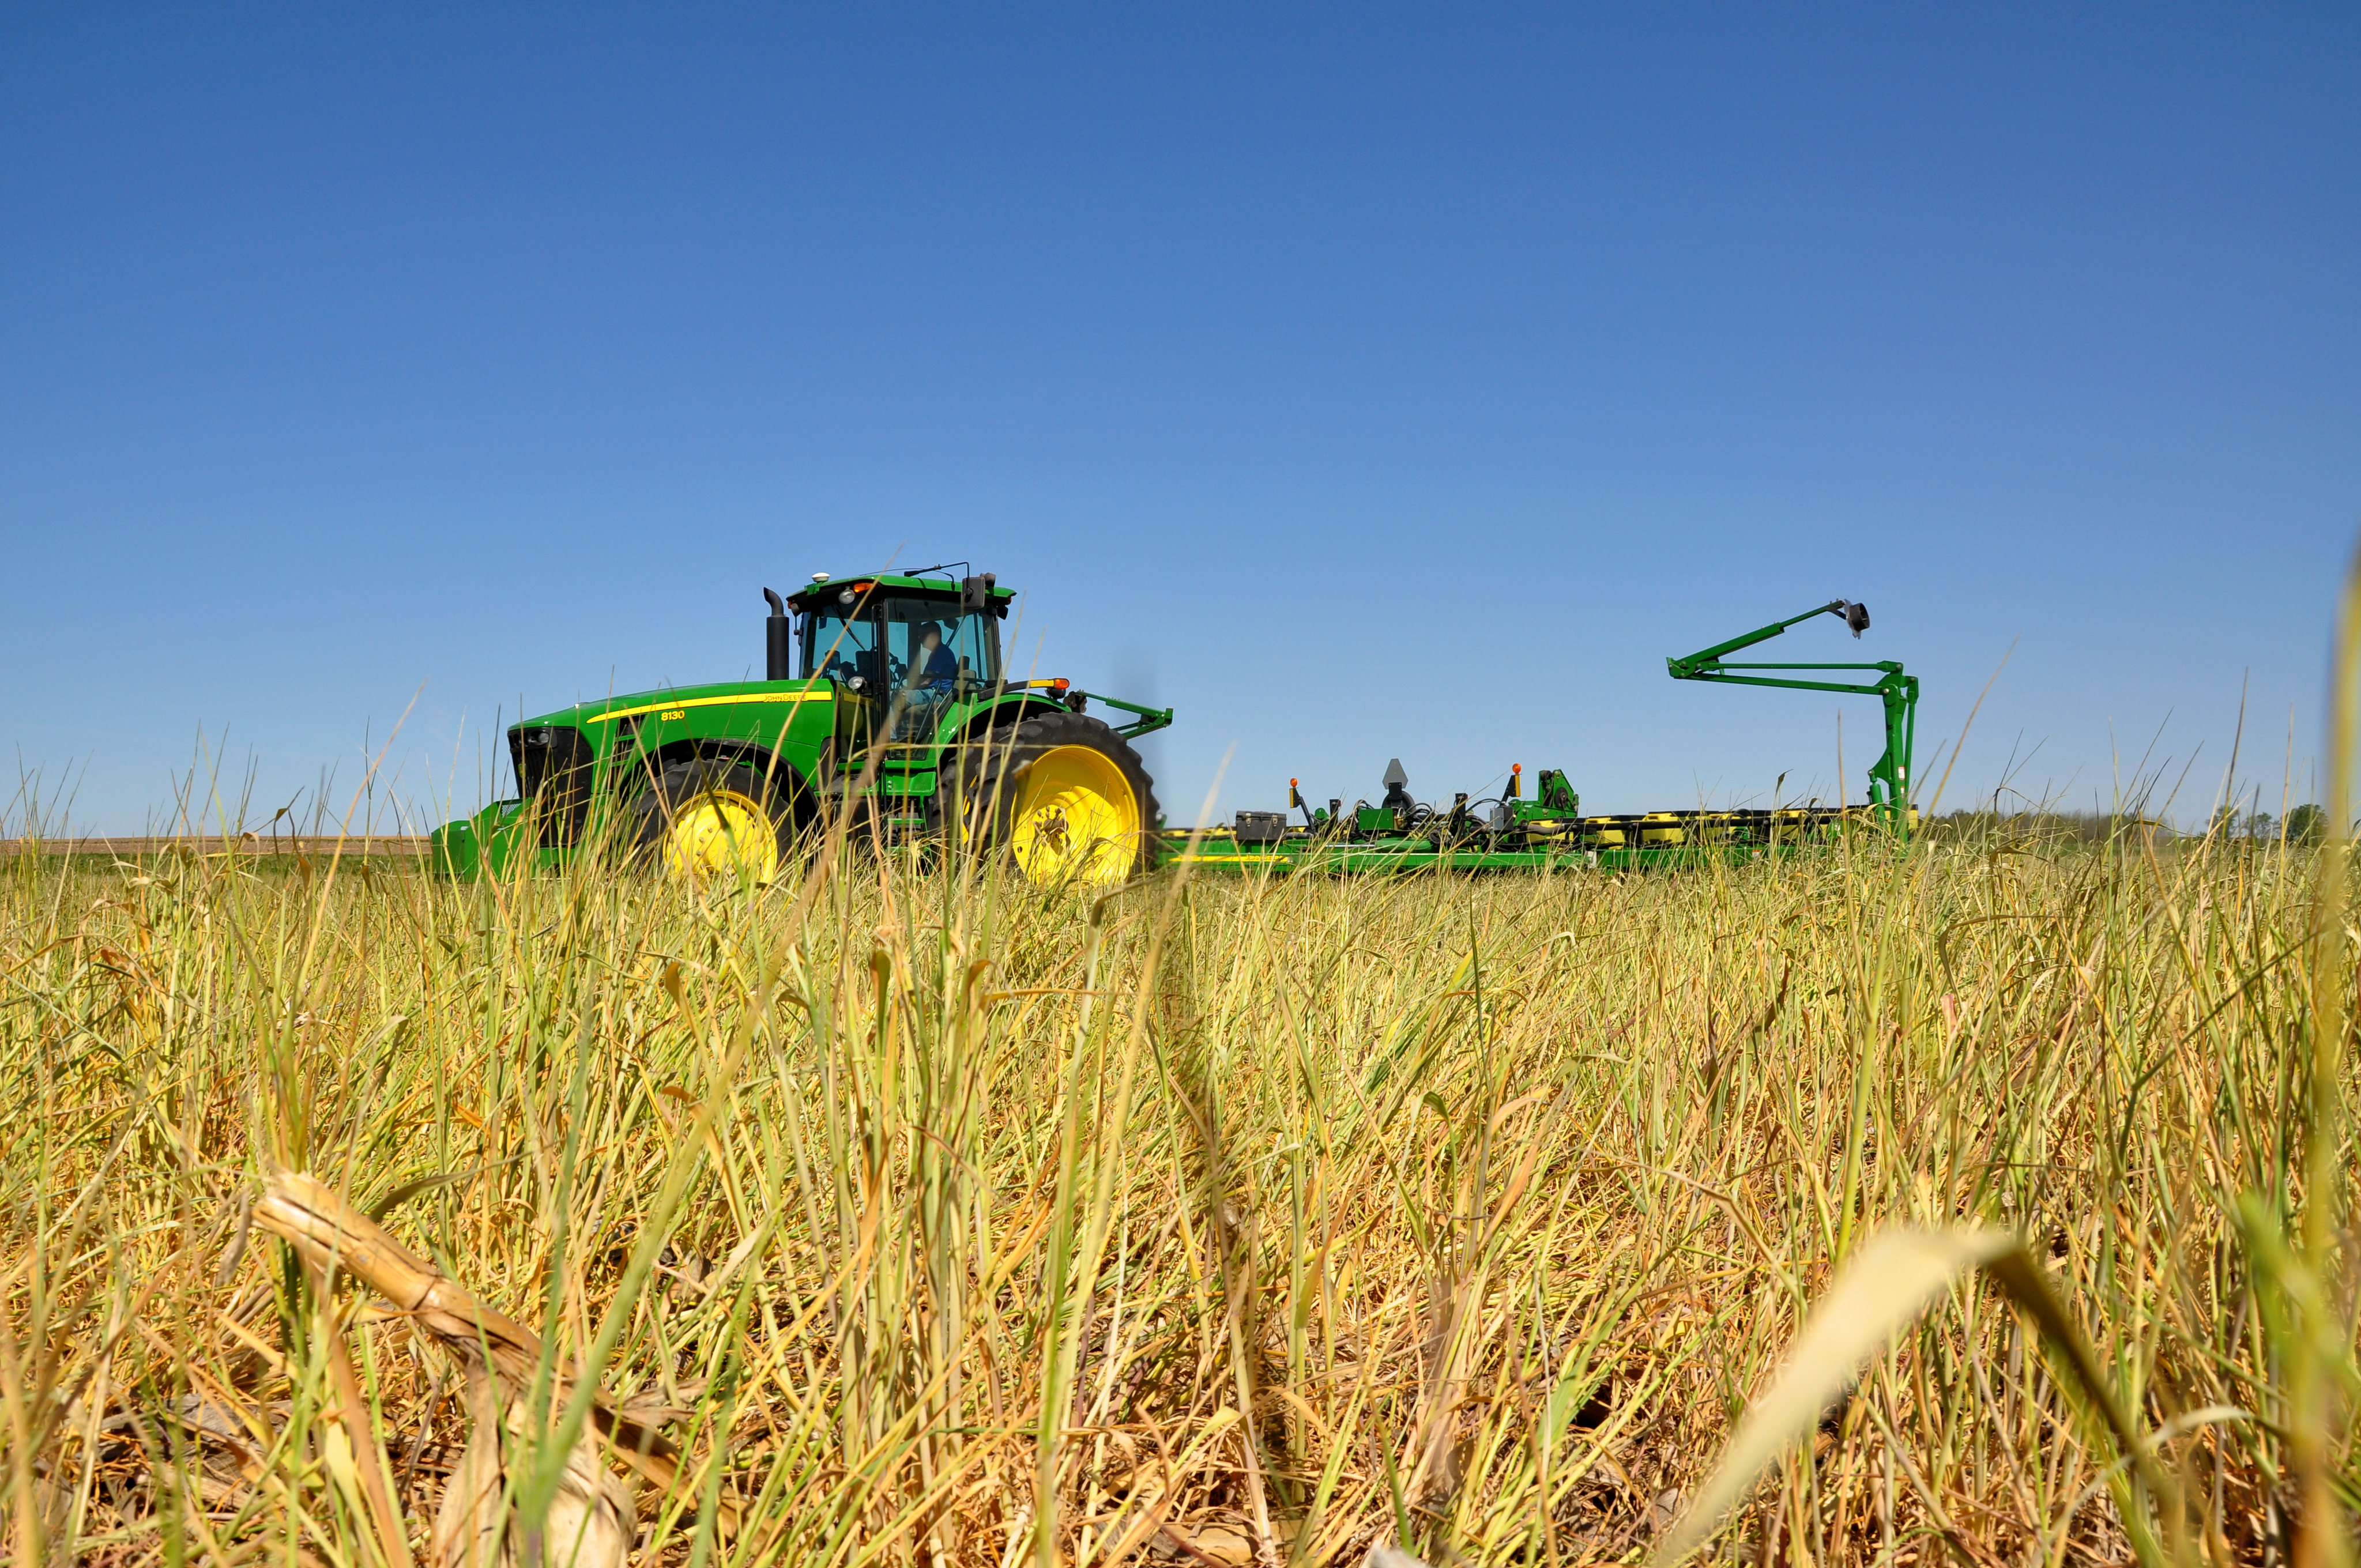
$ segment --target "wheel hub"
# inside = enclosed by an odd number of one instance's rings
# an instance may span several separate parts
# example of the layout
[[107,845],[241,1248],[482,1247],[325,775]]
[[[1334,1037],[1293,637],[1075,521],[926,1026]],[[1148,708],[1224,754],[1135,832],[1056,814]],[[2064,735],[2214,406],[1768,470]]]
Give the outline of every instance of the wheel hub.
[[678,880],[697,881],[708,876],[746,875],[758,883],[767,883],[776,872],[778,861],[776,836],[767,812],[754,799],[735,791],[714,790],[686,803],[676,809],[664,842],[664,861],[667,874]]
[[1026,769],[1018,784],[1010,828],[1010,848],[1027,880],[1038,883],[1071,881],[1095,886],[1116,886],[1127,879],[1138,854],[1139,808],[1134,791],[1115,762],[1095,749],[1062,745],[1045,751]]

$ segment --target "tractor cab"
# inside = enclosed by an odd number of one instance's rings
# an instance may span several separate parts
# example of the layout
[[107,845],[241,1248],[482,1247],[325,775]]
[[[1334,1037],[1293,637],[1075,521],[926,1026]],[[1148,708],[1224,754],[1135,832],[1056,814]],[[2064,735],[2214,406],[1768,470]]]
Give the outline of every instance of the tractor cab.
[[870,697],[888,697],[906,686],[945,685],[987,685],[998,680],[1001,662],[997,622],[1005,617],[1014,593],[997,588],[988,575],[961,581],[883,576],[818,582],[786,600],[801,619],[799,641],[803,676],[832,678]]
[[882,576],[816,581],[786,601],[799,616],[801,675],[830,679],[852,700],[846,704],[848,725],[868,733],[882,721],[889,726],[889,740],[906,743],[929,742],[950,703],[996,685],[1002,667],[998,627],[1014,596],[987,575],[962,578]]

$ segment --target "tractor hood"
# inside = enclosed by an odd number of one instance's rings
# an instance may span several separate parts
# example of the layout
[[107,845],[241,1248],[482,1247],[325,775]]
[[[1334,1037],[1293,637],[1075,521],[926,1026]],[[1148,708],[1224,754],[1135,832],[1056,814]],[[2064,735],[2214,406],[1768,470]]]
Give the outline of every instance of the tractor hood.
[[513,729],[555,727],[578,729],[601,737],[609,726],[651,718],[662,720],[686,717],[695,709],[757,705],[787,705],[829,700],[832,694],[826,679],[802,679],[778,682],[754,681],[715,683],[633,693],[580,704],[522,720]]

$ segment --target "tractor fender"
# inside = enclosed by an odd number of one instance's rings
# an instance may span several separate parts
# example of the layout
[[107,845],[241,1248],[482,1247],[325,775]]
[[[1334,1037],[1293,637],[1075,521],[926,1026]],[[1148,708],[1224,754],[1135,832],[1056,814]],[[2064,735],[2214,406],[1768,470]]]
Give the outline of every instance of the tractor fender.
[[955,743],[977,740],[993,729],[1013,727],[1030,718],[1070,712],[1066,705],[1044,694],[1030,692],[1012,692],[975,708],[966,717],[957,731],[947,739]]
[[629,798],[653,785],[668,766],[699,760],[718,763],[743,763],[772,781],[773,788],[794,804],[799,820],[811,813],[811,780],[783,752],[750,740],[707,737],[677,739],[620,761],[616,777],[619,795]]

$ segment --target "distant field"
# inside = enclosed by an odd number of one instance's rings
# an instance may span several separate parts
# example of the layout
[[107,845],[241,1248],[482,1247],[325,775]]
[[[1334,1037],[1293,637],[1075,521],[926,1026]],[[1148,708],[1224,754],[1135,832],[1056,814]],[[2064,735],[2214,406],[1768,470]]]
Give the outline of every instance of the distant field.
[[[2350,994],[2349,954],[2312,973],[2313,854],[2283,847],[2026,847],[1990,841],[1640,878],[1141,883],[1097,905],[982,878],[908,872],[855,853],[762,893],[687,890],[588,872],[495,887],[441,884],[381,862],[261,877],[240,857],[17,859],[0,866],[8,1293],[0,1319],[0,1440],[16,1561],[454,1562],[497,1526],[517,1556],[703,1563],[1355,1562],[1381,1541],[1438,1563],[1638,1561],[1684,1509],[1838,1268],[1872,1234],[1977,1223],[2017,1231],[2150,1456],[2130,1467],[2048,1332],[1977,1274],[1940,1293],[1727,1518],[1708,1551],[1765,1563],[2213,1563],[2281,1559],[2306,1464],[2350,1500],[2351,1275],[2300,1227],[2308,1138],[2345,1118],[2310,1097],[2314,997]],[[491,1485],[476,1513],[438,1507],[471,1481]]]
[[109,861],[176,854],[215,855],[233,853],[252,857],[360,855],[426,855],[429,842],[425,835],[191,835],[0,839],[0,859],[26,855],[89,857]]

